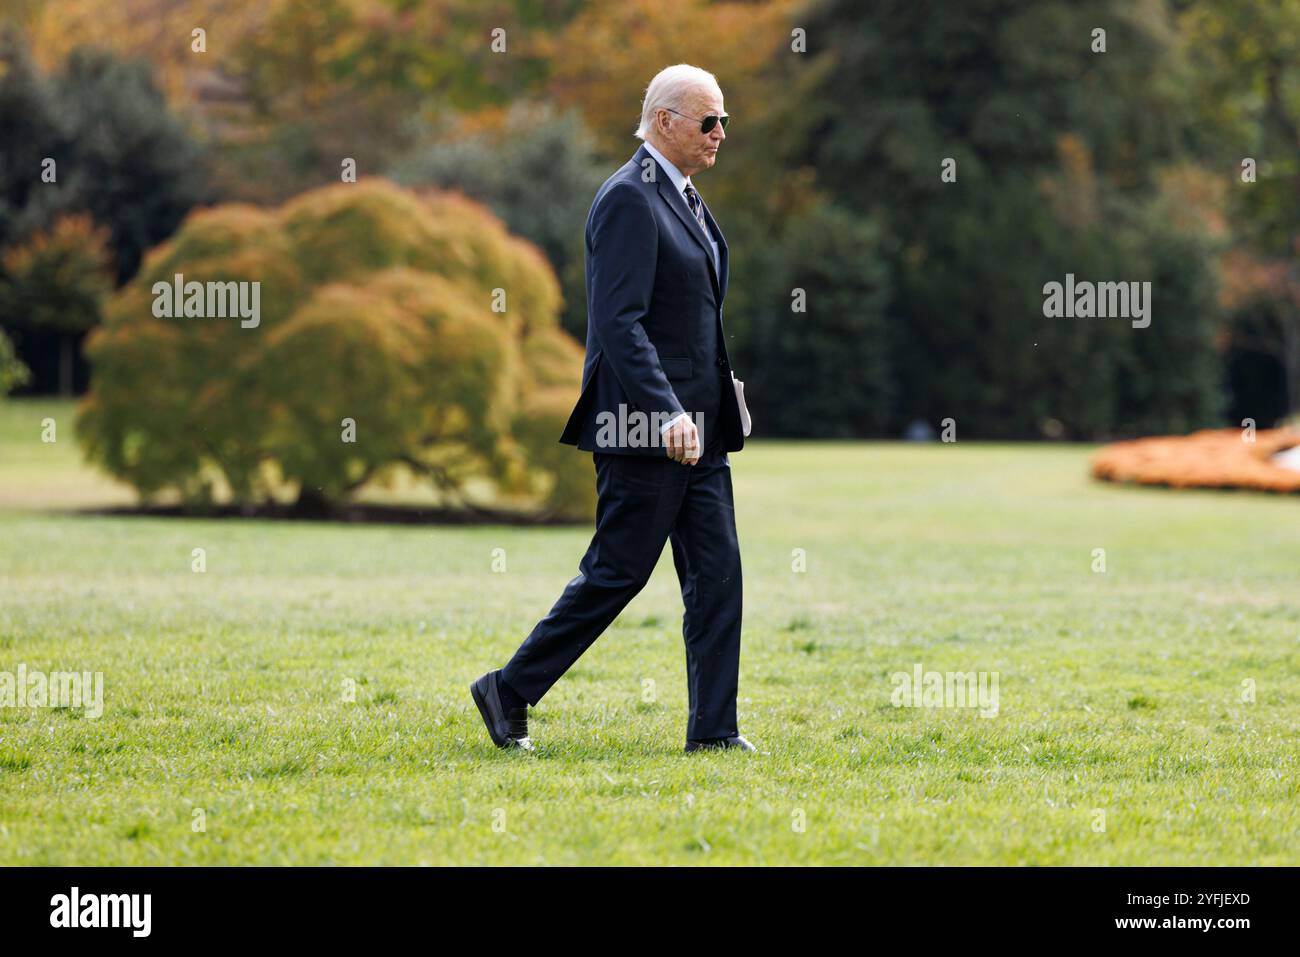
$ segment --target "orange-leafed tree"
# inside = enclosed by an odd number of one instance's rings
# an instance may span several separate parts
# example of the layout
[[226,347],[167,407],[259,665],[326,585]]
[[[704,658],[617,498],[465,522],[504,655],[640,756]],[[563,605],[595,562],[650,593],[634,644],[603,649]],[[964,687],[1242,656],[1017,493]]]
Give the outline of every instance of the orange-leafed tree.
[[102,309],[114,286],[108,230],[95,224],[87,213],[63,215],[50,226],[0,254],[0,314],[8,317],[17,325],[51,330],[59,337],[59,393],[67,397],[73,393],[73,362],[77,340],[100,321]]
[[[461,501],[469,479],[492,478],[503,492],[533,498],[549,514],[586,517],[593,505],[582,457],[557,443],[562,424],[553,416],[558,392],[572,402],[579,387],[583,350],[556,327],[561,302],[557,281],[537,249],[513,236],[484,208],[456,195],[410,192],[378,178],[313,190],[272,211],[235,203],[193,214],[171,241],[150,252],[138,276],[115,297],[86,349],[94,370],[91,389],[80,410],[78,430],[89,457],[148,496],[173,489],[187,502],[207,502],[227,494],[235,502],[256,504],[293,490],[302,509],[318,513],[346,500],[364,485],[403,468],[433,483],[448,499]],[[253,291],[258,307],[222,317],[211,314],[211,288]],[[195,315],[175,315],[178,281],[186,304],[193,288]]]

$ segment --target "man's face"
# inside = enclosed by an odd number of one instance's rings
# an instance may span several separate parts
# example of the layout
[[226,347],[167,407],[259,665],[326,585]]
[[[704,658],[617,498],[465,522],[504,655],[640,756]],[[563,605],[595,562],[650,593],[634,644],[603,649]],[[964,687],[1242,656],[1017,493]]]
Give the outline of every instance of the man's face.
[[716,122],[707,134],[701,132],[701,120],[710,114],[722,115],[725,111],[721,94],[697,88],[685,97],[684,104],[675,108],[685,117],[661,108],[656,114],[656,129],[663,144],[661,151],[687,177],[712,167],[716,161],[719,148],[726,137],[721,124]]

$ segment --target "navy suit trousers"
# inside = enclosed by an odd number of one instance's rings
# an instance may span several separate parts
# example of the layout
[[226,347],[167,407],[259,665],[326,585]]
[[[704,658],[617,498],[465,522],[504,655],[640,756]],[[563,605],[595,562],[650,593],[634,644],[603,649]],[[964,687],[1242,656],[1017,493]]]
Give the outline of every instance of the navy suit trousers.
[[685,605],[683,621],[689,703],[688,741],[738,735],[736,708],[742,613],[742,581],[730,465],[726,455],[711,441],[697,464],[685,465],[669,458],[593,452],[598,494],[596,531],[579,566],[579,574],[570,581],[546,617],[539,622],[504,668],[502,677],[533,706],[605,630],[648,581],[669,539]]

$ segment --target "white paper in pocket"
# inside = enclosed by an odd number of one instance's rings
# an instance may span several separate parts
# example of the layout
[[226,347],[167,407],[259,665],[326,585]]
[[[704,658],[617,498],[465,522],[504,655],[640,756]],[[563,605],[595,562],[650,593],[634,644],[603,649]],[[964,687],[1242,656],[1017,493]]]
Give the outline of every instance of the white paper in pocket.
[[743,435],[749,437],[751,430],[751,419],[744,398],[744,385],[743,381],[737,379],[733,370],[732,374],[732,380],[736,395]]

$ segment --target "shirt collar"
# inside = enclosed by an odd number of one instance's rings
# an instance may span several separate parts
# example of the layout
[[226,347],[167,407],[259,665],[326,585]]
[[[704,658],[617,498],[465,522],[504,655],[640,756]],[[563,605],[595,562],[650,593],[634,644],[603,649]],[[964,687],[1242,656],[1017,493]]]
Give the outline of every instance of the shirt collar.
[[647,139],[643,144],[647,150],[665,170],[672,181],[679,195],[683,195],[686,184],[692,185],[689,177],[683,176],[679,169],[663,156]]

